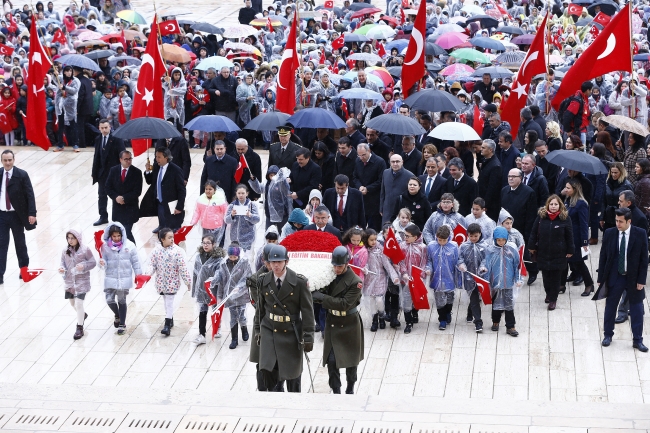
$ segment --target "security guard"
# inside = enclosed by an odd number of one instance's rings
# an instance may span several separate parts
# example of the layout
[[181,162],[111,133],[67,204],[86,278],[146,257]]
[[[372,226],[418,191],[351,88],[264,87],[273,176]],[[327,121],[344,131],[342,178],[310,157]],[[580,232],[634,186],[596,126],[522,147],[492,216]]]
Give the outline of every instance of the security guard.
[[259,295],[259,302],[256,312],[254,329],[257,334],[257,345],[259,345],[259,365],[267,390],[276,390],[277,383],[282,380],[286,380],[287,392],[300,392],[304,353],[308,353],[313,349],[314,335],[314,324],[313,303],[307,280],[304,276],[299,275],[287,267],[289,259],[286,248],[275,244],[269,251],[268,259],[271,270],[263,277]]
[[[259,302],[259,290],[261,286],[263,278],[270,270],[270,266],[268,260],[268,255],[271,248],[276,244],[269,243],[264,246],[262,254],[263,266],[255,273],[249,277],[247,279],[246,283],[249,290],[252,305],[257,309]],[[256,344],[251,344],[249,361],[256,364],[258,390],[261,391],[269,391],[264,384],[263,375],[259,368],[259,346]],[[253,329],[252,341],[256,343],[258,334],[255,327]]]
[[346,377],[347,383],[346,394],[353,394],[354,385],[357,380],[357,366],[364,357],[364,337],[362,321],[358,309],[361,298],[363,284],[361,280],[349,267],[350,256],[346,247],[340,246],[334,249],[331,260],[336,276],[335,280],[323,289],[312,294],[314,301],[322,303],[322,307],[328,310],[327,314],[324,337],[323,365],[327,365],[329,376],[329,384],[334,394],[341,394],[340,368],[346,368]]

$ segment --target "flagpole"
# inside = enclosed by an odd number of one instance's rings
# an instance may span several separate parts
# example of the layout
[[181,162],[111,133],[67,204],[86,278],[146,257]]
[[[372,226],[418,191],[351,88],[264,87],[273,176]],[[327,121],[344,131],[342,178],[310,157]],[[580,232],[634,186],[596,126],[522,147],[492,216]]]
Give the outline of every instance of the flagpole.
[[299,15],[299,8],[300,4],[305,4],[305,0],[300,0],[296,3],[296,7],[295,20],[296,30],[299,46],[299,64],[301,80],[302,85],[301,90],[300,105],[303,105],[304,99],[303,99],[306,94],[305,82],[304,77],[304,70],[303,61],[302,54],[303,56],[302,47],[302,39],[299,33],[300,20]]
[[[161,37],[159,26],[158,28],[157,35],[157,39],[160,45],[160,48],[162,52],[163,62],[164,64],[164,57],[165,53],[164,52],[164,48],[162,40],[162,35]],[[156,7],[155,2],[153,4],[154,8],[155,16],[156,19],[154,24],[158,25],[158,19]],[[169,75],[166,65],[165,67],[165,76],[168,77]]]
[[[43,38],[44,40],[44,35],[42,34],[41,27],[37,25],[36,21],[32,21],[32,25],[36,25],[37,29],[37,33],[40,35],[38,39]],[[51,57],[49,52],[48,51],[50,50],[44,50],[43,48],[43,51],[54,68],[54,62]],[[60,85],[61,84],[59,80],[58,74],[58,70],[57,73],[53,75],[58,85]],[[32,12],[32,16],[35,17],[38,16],[34,13],[34,11],[33,5],[30,1],[30,8]]]

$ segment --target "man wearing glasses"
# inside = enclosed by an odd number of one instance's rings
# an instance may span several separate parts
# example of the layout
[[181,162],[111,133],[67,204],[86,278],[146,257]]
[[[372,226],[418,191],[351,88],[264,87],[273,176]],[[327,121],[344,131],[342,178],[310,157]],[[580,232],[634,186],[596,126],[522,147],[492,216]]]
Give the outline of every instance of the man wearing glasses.
[[112,215],[112,220],[121,223],[125,228],[127,238],[135,244],[135,240],[132,233],[132,227],[139,219],[139,198],[142,192],[143,178],[142,171],[136,167],[132,166],[132,156],[131,152],[125,150],[119,153],[120,164],[111,168],[108,174],[105,185],[106,194],[113,200]]

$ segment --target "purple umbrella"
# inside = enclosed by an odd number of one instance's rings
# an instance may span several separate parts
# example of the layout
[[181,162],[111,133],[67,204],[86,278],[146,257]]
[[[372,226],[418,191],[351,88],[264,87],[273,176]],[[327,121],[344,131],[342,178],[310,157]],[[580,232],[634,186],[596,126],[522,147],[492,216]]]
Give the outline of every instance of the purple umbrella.
[[531,45],[536,35],[532,34],[524,34],[526,35],[521,35],[516,37],[511,40],[511,43],[518,45]]

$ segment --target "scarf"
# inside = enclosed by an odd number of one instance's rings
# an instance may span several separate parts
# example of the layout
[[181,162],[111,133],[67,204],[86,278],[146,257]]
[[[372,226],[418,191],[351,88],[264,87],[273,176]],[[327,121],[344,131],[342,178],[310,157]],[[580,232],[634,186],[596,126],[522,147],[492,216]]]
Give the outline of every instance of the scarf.
[[553,221],[559,216],[560,212],[561,211],[554,212],[556,213],[552,213],[548,211],[547,210],[547,214],[550,220]]
[[109,239],[107,243],[107,244],[112,251],[120,251],[123,245],[123,241],[117,242],[112,241],[112,239]]

